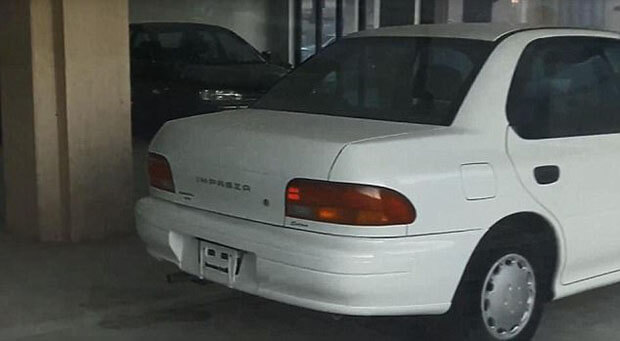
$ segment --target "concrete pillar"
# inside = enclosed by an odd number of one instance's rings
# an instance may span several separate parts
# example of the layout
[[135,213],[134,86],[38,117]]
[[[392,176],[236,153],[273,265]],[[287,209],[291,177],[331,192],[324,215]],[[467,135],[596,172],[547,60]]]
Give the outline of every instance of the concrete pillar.
[[22,237],[47,241],[77,241],[99,239],[128,231],[132,225],[132,160],[131,151],[128,16],[127,0],[1,0],[0,8],[0,63],[3,145],[6,193],[6,226],[9,231]]
[[421,14],[422,6],[422,0],[414,0],[414,17],[413,24],[416,25],[420,25],[422,16]]
[[447,23],[459,23],[463,22],[463,0],[449,0],[448,7]]
[[357,32],[359,25],[359,11],[358,4],[359,4],[357,0],[344,0],[343,6],[344,12],[344,32],[343,32],[345,36],[352,33]]

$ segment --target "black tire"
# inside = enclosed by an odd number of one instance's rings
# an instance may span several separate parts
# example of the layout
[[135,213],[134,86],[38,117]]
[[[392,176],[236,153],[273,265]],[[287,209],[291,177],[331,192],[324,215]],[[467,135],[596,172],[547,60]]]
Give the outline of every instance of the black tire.
[[[494,341],[524,341],[531,340],[536,332],[542,316],[544,305],[548,299],[547,291],[551,276],[545,263],[540,248],[534,244],[528,245],[519,245],[514,243],[498,241],[485,241],[474,253],[467,267],[463,278],[453,300],[452,307],[449,313],[445,315],[437,325],[438,331],[433,332],[432,340]],[[533,308],[528,321],[518,333],[507,338],[502,338],[491,333],[484,322],[481,303],[482,299],[482,288],[487,276],[496,262],[509,255],[518,255],[527,260],[533,270],[536,290]]]

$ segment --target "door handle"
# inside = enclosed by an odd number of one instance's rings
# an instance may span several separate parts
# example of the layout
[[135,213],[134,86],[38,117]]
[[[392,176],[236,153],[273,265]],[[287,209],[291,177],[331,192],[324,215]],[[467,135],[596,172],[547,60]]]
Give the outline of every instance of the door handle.
[[555,165],[547,165],[543,166],[539,166],[534,169],[534,176],[537,183],[541,185],[545,185],[552,184],[558,181],[560,177],[560,168]]

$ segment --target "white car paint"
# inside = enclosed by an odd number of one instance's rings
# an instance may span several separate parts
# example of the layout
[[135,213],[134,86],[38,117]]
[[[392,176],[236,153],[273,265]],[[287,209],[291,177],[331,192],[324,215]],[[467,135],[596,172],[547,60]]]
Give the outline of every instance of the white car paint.
[[[381,36],[430,36],[501,40],[474,81],[451,127],[441,127],[252,109],[184,119],[168,123],[153,140],[150,150],[169,159],[178,193],[170,193],[151,188],[151,196],[140,201],[136,209],[138,230],[152,256],[177,264],[184,271],[199,276],[198,239],[202,239],[247,252],[238,280],[231,284],[214,276],[208,278],[236,289],[291,304],[334,313],[364,315],[441,314],[448,310],[468,260],[485,233],[502,219],[518,212],[533,212],[551,223],[558,241],[558,267],[553,286],[556,298],[620,281],[620,233],[616,227],[620,213],[620,182],[615,174],[620,162],[615,155],[620,146],[620,134],[528,141],[519,138],[508,124],[505,108],[514,70],[525,47],[537,38],[563,36],[587,36],[620,39],[615,33],[570,29],[542,29],[518,31],[493,25],[441,25],[386,29],[361,33],[354,37]],[[286,185],[294,177],[383,186],[399,191],[413,203],[419,216],[411,225],[364,228],[321,223],[284,217],[284,196]],[[562,167],[562,182],[543,188],[533,182],[532,168],[551,163]],[[253,186],[250,194],[209,184],[208,179]]]

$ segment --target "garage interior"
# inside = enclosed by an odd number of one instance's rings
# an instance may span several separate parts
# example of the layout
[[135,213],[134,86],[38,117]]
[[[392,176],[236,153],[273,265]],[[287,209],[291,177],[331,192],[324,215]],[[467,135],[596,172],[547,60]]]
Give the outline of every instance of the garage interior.
[[[0,7],[0,98],[2,118],[2,182],[0,186],[3,213],[0,222],[0,340],[168,340],[182,335],[186,340],[270,340],[277,337],[293,340],[409,340],[423,337],[427,325],[425,318],[359,318],[334,316],[289,306],[242,294],[212,283],[196,283],[181,278],[170,285],[165,278],[178,270],[149,258],[135,233],[132,207],[138,198],[148,195],[145,158],[149,140],[131,135],[130,24],[149,22],[190,22],[221,26],[230,29],[277,64],[296,67],[322,48],[352,32],[388,26],[432,23],[497,22],[602,28],[620,31],[620,0],[1,0]],[[620,338],[620,286],[615,285],[550,304],[537,340],[610,340]]]

